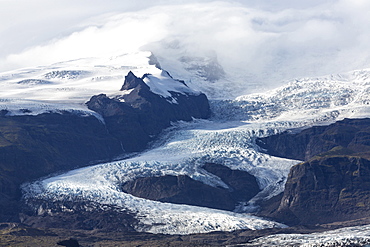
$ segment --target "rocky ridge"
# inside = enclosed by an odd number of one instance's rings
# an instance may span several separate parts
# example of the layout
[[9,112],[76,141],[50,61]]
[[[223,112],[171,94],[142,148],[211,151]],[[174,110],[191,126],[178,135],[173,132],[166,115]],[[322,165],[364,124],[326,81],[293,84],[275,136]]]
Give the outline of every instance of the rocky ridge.
[[257,139],[257,144],[264,149],[268,153],[274,156],[300,160],[308,160],[317,155],[331,151],[331,154],[352,154],[356,153],[362,156],[366,156],[369,151],[370,141],[370,132],[369,134],[370,119],[364,118],[366,119],[346,119],[327,126],[316,126],[302,130],[290,130],[280,134]]
[[[147,75],[142,78],[138,78],[131,72],[129,72],[121,89],[122,95],[115,96],[110,98],[104,94],[94,96],[86,103],[87,107],[103,116],[107,128],[117,137],[121,140],[123,149],[128,152],[135,152],[143,150],[150,141],[154,140],[157,135],[165,128],[171,126],[171,122],[180,121],[190,121],[194,118],[206,118],[210,117],[210,110],[207,98],[203,93],[193,94],[174,92],[169,92],[171,96],[167,97],[153,93],[151,89],[144,81]],[[178,83],[184,83],[179,81]]]

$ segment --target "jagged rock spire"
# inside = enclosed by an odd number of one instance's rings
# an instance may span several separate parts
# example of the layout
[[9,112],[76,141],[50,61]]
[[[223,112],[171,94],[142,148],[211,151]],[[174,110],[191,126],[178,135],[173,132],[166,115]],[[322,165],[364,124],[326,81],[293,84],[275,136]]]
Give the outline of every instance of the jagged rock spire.
[[147,86],[145,82],[140,78],[136,77],[132,71],[129,71],[129,72],[126,77],[125,75],[125,80],[123,85],[121,89],[120,89],[121,91],[125,90],[129,90],[135,88],[140,85],[143,87],[147,87],[149,90],[149,86]]

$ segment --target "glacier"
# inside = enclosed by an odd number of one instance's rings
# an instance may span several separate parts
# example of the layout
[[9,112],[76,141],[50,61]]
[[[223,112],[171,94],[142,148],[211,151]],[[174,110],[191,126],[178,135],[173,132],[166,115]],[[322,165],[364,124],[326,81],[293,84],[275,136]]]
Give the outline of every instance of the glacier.
[[330,246],[365,246],[363,247],[369,246],[370,242],[370,225],[366,225],[364,226],[346,227],[334,230],[321,232],[322,233],[302,234],[276,234],[265,237],[258,238],[254,240],[247,244],[241,244],[237,246],[257,246],[261,247],[274,246],[299,246],[303,247]]
[[119,186],[129,180],[145,176],[185,175],[213,186],[227,186],[218,178],[200,168],[206,162],[217,162],[236,169],[245,170],[256,176],[265,195],[272,196],[279,193],[283,190],[283,183],[291,166],[298,162],[268,156],[256,152],[250,142],[253,134],[258,132],[257,126],[242,125],[238,126],[204,120],[194,120],[194,123],[180,123],[168,130],[156,144],[150,150],[132,158],[79,169],[54,177],[28,184],[23,187],[25,199],[44,199],[51,201],[64,199],[71,201],[82,198],[87,201],[93,201],[103,205],[113,205],[137,214],[141,223],[136,230],[155,233],[182,234],[199,233],[220,230],[227,231],[241,229],[256,229],[276,227],[285,227],[281,224],[265,220],[243,213],[236,213],[192,206],[156,202],[135,197],[121,191]]
[[[290,167],[301,161],[273,157],[264,153],[255,143],[256,138],[275,134],[287,130],[298,130],[317,125],[324,125],[346,118],[362,118],[370,116],[370,70],[365,69],[342,74],[292,80],[287,84],[272,90],[249,94],[230,99],[224,96],[230,86],[230,81],[221,79],[205,85],[204,76],[187,78],[187,74],[180,74],[181,70],[176,71],[176,78],[184,79],[186,84],[196,93],[198,89],[206,89],[209,93],[211,109],[214,115],[208,120],[195,119],[191,122],[179,122],[164,131],[156,142],[144,152],[128,158],[78,169],[23,185],[23,198],[30,202],[34,199],[53,201],[63,201],[83,200],[95,202],[99,205],[110,206],[135,213],[140,223],[136,227],[136,231],[171,234],[180,234],[203,233],[213,231],[229,231],[241,229],[258,229],[287,226],[282,224],[253,216],[257,201],[268,199],[282,192]],[[125,74],[132,70],[137,76],[151,74],[147,82],[155,93],[167,97],[170,90],[190,90],[178,84],[170,84],[174,81],[156,66],[148,63],[151,52],[139,52],[108,58],[87,58],[59,63],[49,66],[23,69],[0,74],[0,83],[3,89],[0,93],[0,110],[8,110],[8,115],[37,114],[48,112],[69,111],[84,115],[93,115],[102,120],[99,115],[87,109],[84,104],[92,95],[103,93],[109,95],[125,94],[118,91],[122,85]],[[145,176],[185,175],[212,186],[228,187],[219,178],[201,168],[203,164],[210,162],[224,165],[230,168],[246,171],[255,176],[262,191],[248,202],[240,202],[234,213],[230,212],[193,206],[164,203],[138,198],[120,191],[120,185],[126,181]],[[48,208],[40,208],[42,212]]]

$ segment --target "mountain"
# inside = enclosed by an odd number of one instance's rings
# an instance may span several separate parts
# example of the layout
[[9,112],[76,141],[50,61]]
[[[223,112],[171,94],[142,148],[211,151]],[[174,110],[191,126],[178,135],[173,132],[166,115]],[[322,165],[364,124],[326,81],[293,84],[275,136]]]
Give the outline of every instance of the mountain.
[[258,139],[257,143],[268,152],[276,156],[287,157],[305,160],[305,162],[293,166],[288,177],[279,207],[271,215],[291,224],[313,224],[353,220],[368,217],[369,210],[366,205],[370,194],[369,187],[369,153],[370,149],[369,134],[370,119],[344,119],[328,126],[317,126],[303,130],[298,133],[285,132],[280,134]]
[[17,116],[0,116],[1,141],[0,152],[1,158],[0,165],[1,169],[0,186],[0,191],[2,198],[1,203],[1,217],[3,221],[15,220],[20,210],[19,201],[21,196],[20,185],[25,182],[29,181],[58,172],[72,169],[83,165],[87,165],[91,162],[96,162],[110,160],[122,153],[122,151],[119,140],[112,135],[108,135],[105,127],[98,119],[92,116],[83,116],[76,114],[66,112],[64,113],[45,113],[35,116],[31,115]]
[[[125,192],[151,199],[167,198],[170,194],[153,197],[144,196],[144,194],[150,195],[150,186],[158,185],[162,188],[172,188],[171,192],[186,193],[179,187],[170,187],[174,184],[178,185],[182,181],[194,183],[190,179],[215,187],[230,189],[230,184],[222,178],[222,174],[213,174],[204,168],[207,162],[225,166],[234,170],[245,171],[256,178],[260,192],[251,199],[240,200],[234,209],[238,212],[252,212],[258,209],[258,204],[282,193],[285,188],[285,184],[292,166],[300,162],[298,157],[281,158],[262,153],[255,139],[293,129],[297,132],[316,124],[326,125],[346,117],[365,116],[368,109],[367,105],[368,71],[356,71],[343,75],[296,80],[283,87],[261,94],[246,95],[233,100],[211,100],[210,105],[213,115],[210,120],[198,120],[188,123],[179,123],[162,133],[157,141],[153,143],[150,149],[140,155],[126,159],[73,171],[63,175],[29,184],[24,187],[24,195],[27,203],[34,212],[40,211],[45,218],[49,209],[53,214],[58,213],[65,207],[73,211],[71,202],[77,200],[88,201],[94,205],[96,211],[101,204],[108,208],[121,208],[122,211],[129,212],[138,220],[133,226],[135,230],[157,233],[185,234],[218,230],[254,229],[277,224],[273,222],[263,223],[256,219],[246,218],[245,214],[231,214],[225,211],[215,211],[211,209],[163,203],[133,197]],[[48,208],[48,201],[53,201],[59,208]]]
[[[25,99],[1,100],[4,103],[0,120],[1,131],[0,162],[1,167],[0,190],[2,197],[0,214],[2,220],[17,220],[17,215],[21,209],[19,201],[21,194],[19,186],[23,183],[58,172],[65,171],[90,164],[117,159],[117,157],[144,150],[150,142],[154,140],[162,130],[170,126],[172,122],[181,121],[189,121],[195,118],[208,118],[210,114],[208,100],[204,94],[189,89],[183,82],[172,79],[167,72],[159,70],[161,78],[148,74],[142,79],[137,77],[130,71],[122,82],[121,90],[116,90],[117,95],[110,98],[103,94],[92,96],[85,106],[72,106],[81,100],[77,94],[73,97],[66,96],[69,103],[56,101],[51,109],[45,110],[51,105],[49,101],[42,98],[43,94],[52,88],[57,91],[61,88],[55,87],[56,81],[68,80],[72,82],[80,77],[90,76],[92,72],[82,71],[54,70],[43,75],[48,81],[37,79],[26,79],[13,83],[13,91],[25,92],[38,90],[32,94],[39,94],[38,100],[32,100],[31,107],[26,109],[27,103],[11,104]],[[160,94],[155,94],[157,81],[169,85],[165,88],[161,88]]]
[[[210,118],[210,112],[208,100],[204,94],[192,91],[183,82],[173,80],[167,72],[163,71],[160,78],[155,77],[151,75],[144,75],[143,78],[138,78],[130,71],[126,77],[123,85],[121,89],[122,94],[111,98],[108,97],[104,94],[93,96],[86,104],[89,109],[100,114],[104,119],[105,126],[110,133],[120,140],[122,148],[124,152],[135,152],[142,151],[147,145],[151,141],[164,129],[171,126],[171,122],[182,121],[190,121],[194,118]],[[168,88],[163,87],[159,88],[156,83],[168,84]]]
[[[205,80],[191,82],[186,76],[191,71],[199,77],[211,79],[203,71],[211,71],[215,68],[221,72],[206,87],[222,91],[227,83],[219,82],[225,75],[214,60],[187,58],[180,63],[189,67],[176,69],[176,80],[171,70],[166,71],[159,57],[155,58],[149,53],[142,52],[109,58],[89,58],[65,62],[42,68],[32,68],[0,74],[3,90],[0,102],[4,124],[1,142],[4,147],[13,146],[32,155],[20,160],[28,161],[22,165],[10,175],[9,168],[4,166],[2,191],[16,193],[4,196],[3,205],[16,205],[21,210],[20,221],[28,226],[47,228],[62,227],[87,231],[115,231],[149,233],[179,236],[220,231],[237,231],[238,243],[249,241],[245,236],[249,234],[253,238],[279,232],[303,232],[322,231],[326,226],[287,228],[286,224],[326,224],[333,221],[357,219],[367,211],[366,206],[357,212],[351,212],[353,204],[364,205],[358,199],[367,195],[367,189],[360,186],[367,182],[367,119],[359,119],[369,117],[369,69],[344,74],[296,80],[274,90],[241,96],[234,99],[220,99],[218,94],[209,98],[191,87]],[[272,200],[277,207],[270,207],[269,218],[262,218],[254,215]],[[347,198],[342,191],[355,195],[341,204],[331,205],[332,201]],[[313,221],[303,214],[308,210],[323,221]],[[336,216],[320,217],[333,207]],[[205,66],[190,66],[194,63],[212,63],[212,69]],[[326,208],[320,213],[314,214],[317,207]],[[15,154],[12,159],[17,163],[21,155]],[[15,181],[11,188],[7,187],[10,179]],[[5,162],[12,168],[16,167],[15,163]],[[13,204],[7,204],[10,195]],[[58,170],[66,173],[51,174]],[[36,163],[43,166],[34,169]]]

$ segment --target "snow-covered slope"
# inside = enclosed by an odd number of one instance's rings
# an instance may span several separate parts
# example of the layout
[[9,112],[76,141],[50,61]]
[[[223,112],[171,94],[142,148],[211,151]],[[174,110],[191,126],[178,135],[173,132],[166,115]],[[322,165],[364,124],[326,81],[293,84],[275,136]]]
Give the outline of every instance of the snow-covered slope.
[[223,102],[221,107],[217,106],[213,109],[224,119],[245,120],[249,121],[260,120],[271,120],[278,121],[293,120],[310,122],[329,121],[332,119],[349,117],[368,117],[369,113],[370,95],[369,97],[370,85],[370,70],[360,70],[342,74],[332,75],[316,78],[308,78],[298,79],[290,82],[286,85],[264,93],[259,93],[241,96],[237,97],[234,101]]
[[[25,199],[70,200],[79,199],[92,201],[102,204],[116,206],[136,213],[141,223],[136,230],[158,233],[185,234],[218,230],[257,229],[268,227],[283,226],[276,223],[256,218],[244,213],[253,210],[255,200],[265,199],[282,192],[290,167],[299,161],[277,158],[261,153],[254,142],[255,138],[269,135],[293,128],[303,128],[317,124],[325,124],[348,117],[370,117],[369,98],[368,93],[370,85],[370,70],[363,70],[341,75],[296,80],[283,87],[264,93],[241,96],[233,100],[213,100],[211,104],[214,114],[212,120],[195,120],[191,123],[178,123],[166,131],[150,150],[132,158],[80,169],[58,176],[35,182],[24,186],[24,195]],[[206,162],[214,162],[233,168],[247,171],[256,177],[262,191],[249,202],[242,202],[235,213],[190,206],[174,205],[136,198],[120,191],[119,185],[136,177],[186,174],[195,179],[214,186],[226,186],[220,179],[200,168]],[[112,69],[112,76],[117,77],[116,71]]]
[[198,91],[192,90],[181,82],[175,80],[166,72],[149,63],[150,52],[137,52],[114,57],[98,58],[86,58],[58,63],[45,67],[29,68],[0,74],[0,84],[2,89],[0,93],[0,110],[9,110],[8,115],[18,115],[29,114],[36,115],[45,112],[64,110],[82,112],[88,114],[96,114],[86,108],[84,103],[89,100],[91,96],[103,93],[109,95],[125,94],[119,91],[124,81],[124,78],[131,70],[136,76],[141,77],[146,74],[151,74],[146,76],[145,81],[150,87],[153,92],[166,98],[172,96],[168,91],[191,94],[198,94]]
[[[44,112],[68,110],[82,114],[99,115],[87,109],[84,103],[93,95],[103,93],[109,96],[128,93],[119,91],[123,83],[125,75],[130,71],[140,77],[148,73],[144,80],[153,92],[165,97],[170,97],[169,91],[197,94],[199,89],[205,90],[211,97],[211,105],[214,115],[211,120],[195,120],[191,123],[177,123],[171,128],[166,130],[150,150],[132,158],[71,171],[65,174],[39,181],[24,186],[24,195],[25,199],[36,198],[51,200],[87,200],[106,205],[118,207],[136,213],[141,224],[137,226],[137,230],[159,233],[185,234],[218,230],[255,229],[282,225],[245,214],[254,210],[254,202],[269,198],[282,192],[290,167],[299,161],[277,158],[261,153],[254,141],[257,137],[262,137],[293,128],[304,128],[317,124],[325,124],[345,118],[370,117],[370,70],[364,70],[318,78],[307,78],[292,81],[286,85],[270,91],[240,96],[232,100],[220,99],[228,97],[239,90],[232,87],[232,77],[228,77],[219,65],[216,57],[181,57],[174,62],[164,59],[160,66],[150,52],[138,52],[109,58],[88,58],[58,63],[47,67],[29,68],[0,74],[0,110],[8,110],[7,115],[39,114]],[[213,186],[227,187],[219,178],[200,168],[207,162],[212,162],[228,166],[233,169],[245,170],[256,177],[262,191],[249,202],[241,202],[234,213],[190,206],[174,205],[136,198],[121,191],[119,186],[126,181],[144,176],[185,175]],[[175,78],[184,79],[190,88],[172,78],[162,70],[161,65]]]

